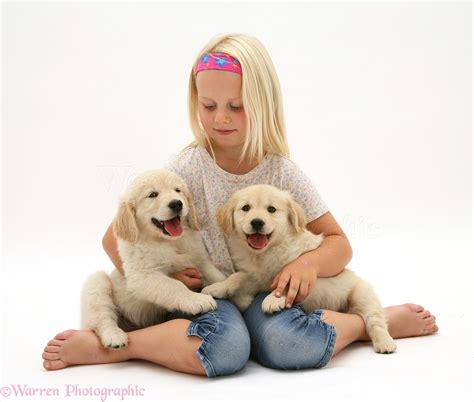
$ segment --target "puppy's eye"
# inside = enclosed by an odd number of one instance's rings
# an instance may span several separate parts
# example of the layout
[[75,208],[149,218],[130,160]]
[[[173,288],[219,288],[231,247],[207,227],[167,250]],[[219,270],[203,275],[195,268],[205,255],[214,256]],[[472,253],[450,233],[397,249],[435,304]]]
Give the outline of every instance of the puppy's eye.
[[276,212],[276,208],[272,206],[270,206],[267,208],[268,212],[272,213]]
[[178,193],[182,191],[178,188],[177,188],[174,190]]
[[158,196],[158,192],[152,191],[154,192],[148,193],[150,194],[146,197],[151,198],[156,198]]
[[247,204],[243,206],[242,209],[242,210],[246,212],[250,210],[250,206]]

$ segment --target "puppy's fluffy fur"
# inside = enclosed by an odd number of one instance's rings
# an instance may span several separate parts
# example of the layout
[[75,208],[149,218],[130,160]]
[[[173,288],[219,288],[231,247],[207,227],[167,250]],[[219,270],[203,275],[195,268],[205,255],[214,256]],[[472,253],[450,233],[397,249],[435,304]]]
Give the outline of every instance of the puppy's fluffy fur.
[[212,263],[206,251],[198,230],[198,222],[189,190],[181,178],[172,172],[157,170],[143,173],[133,181],[122,198],[114,224],[114,232],[118,239],[118,249],[123,265],[125,277],[116,270],[109,276],[104,272],[98,272],[89,277],[82,290],[82,327],[93,329],[106,347],[117,348],[126,346],[128,342],[127,334],[116,325],[120,314],[139,327],[150,326],[164,321],[166,312],[177,310],[190,314],[196,314],[206,312],[216,308],[216,303],[212,296],[191,291],[181,282],[168,276],[187,267],[197,267],[202,274],[202,280],[204,285],[224,280],[225,276]]
[[[228,238],[231,255],[236,272],[222,282],[213,284],[203,289],[202,292],[218,298],[228,297],[243,311],[248,307],[258,292],[270,291],[273,279],[283,267],[304,253],[317,248],[323,240],[323,235],[315,235],[306,229],[306,219],[303,210],[294,200],[289,193],[268,185],[253,185],[235,192],[226,203],[218,210],[217,220],[224,233]],[[379,353],[393,353],[397,347],[388,332],[385,313],[371,285],[357,276],[350,269],[345,269],[341,274],[330,278],[318,278],[314,291],[300,304],[306,313],[318,308],[359,314],[365,321],[367,334],[372,339],[374,350]],[[285,307],[286,294],[276,298],[274,289],[263,301],[262,310],[266,313],[278,312]]]

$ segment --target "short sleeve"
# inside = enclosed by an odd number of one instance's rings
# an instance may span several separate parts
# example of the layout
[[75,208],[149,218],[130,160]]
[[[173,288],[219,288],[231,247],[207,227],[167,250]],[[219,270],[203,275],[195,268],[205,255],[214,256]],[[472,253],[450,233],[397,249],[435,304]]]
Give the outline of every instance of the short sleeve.
[[195,177],[190,173],[195,169],[196,165],[195,157],[193,157],[193,150],[186,150],[179,153],[171,155],[167,161],[164,164],[162,168],[166,170],[170,171],[176,174],[182,178],[186,183],[192,192],[191,187],[195,187],[194,186]]
[[171,156],[170,156],[168,160],[163,164],[162,169],[174,172],[185,179],[184,177],[186,174],[186,166],[181,163],[180,164],[180,160],[179,155],[175,154]]
[[289,191],[297,202],[301,205],[305,212],[308,222],[311,222],[329,211],[328,207],[321,197],[313,182],[299,167],[295,162],[285,158],[283,159],[282,174],[282,181],[281,185],[282,189]]

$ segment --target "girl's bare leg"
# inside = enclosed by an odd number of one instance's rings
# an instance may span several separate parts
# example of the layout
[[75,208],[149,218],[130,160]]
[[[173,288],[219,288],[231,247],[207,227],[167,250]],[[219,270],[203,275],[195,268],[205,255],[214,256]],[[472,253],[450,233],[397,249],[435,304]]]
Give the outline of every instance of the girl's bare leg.
[[[89,330],[69,330],[59,334],[47,344],[43,354],[43,366],[48,370],[58,370],[71,365],[112,363],[135,359],[147,360],[164,366],[176,371],[205,376],[205,371],[195,353],[203,341],[197,337],[185,335],[190,321],[183,319],[174,319],[161,324],[127,333],[129,337],[129,345],[125,348],[118,350],[105,349],[93,331]],[[414,304],[386,307],[389,333],[394,338],[399,338],[428,335],[438,332],[436,318],[421,306]],[[336,328],[337,334],[334,355],[353,342],[358,340],[365,341],[369,340],[365,331],[365,324],[359,315],[341,313],[325,310],[322,317],[324,321]]]
[[[403,305],[387,307],[385,310],[388,316],[388,327],[390,335],[395,339],[400,338],[429,335],[437,332],[436,317],[419,305],[409,303]],[[333,356],[350,344],[355,341],[366,341],[370,340],[365,331],[365,325],[363,320],[358,314],[348,314],[325,310],[322,316],[323,321],[335,327],[337,335]]]
[[155,326],[128,332],[129,342],[127,347],[117,350],[104,348],[98,338],[92,330],[67,330],[57,335],[54,339],[50,340],[44,350],[43,357],[43,367],[48,370],[58,370],[72,365],[87,364],[98,364],[120,362],[132,359],[138,359],[145,360],[162,365],[175,371],[205,376],[206,374],[204,369],[195,353],[200,347],[202,340],[195,336],[187,336],[186,332],[190,321],[185,319],[174,319]]

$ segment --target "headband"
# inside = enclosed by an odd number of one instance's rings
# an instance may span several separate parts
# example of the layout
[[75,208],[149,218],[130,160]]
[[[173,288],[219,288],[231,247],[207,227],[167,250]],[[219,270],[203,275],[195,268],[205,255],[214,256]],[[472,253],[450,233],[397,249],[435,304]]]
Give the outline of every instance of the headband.
[[214,53],[207,53],[202,55],[197,66],[195,70],[195,75],[204,70],[216,70],[227,71],[235,73],[242,75],[242,71],[241,66],[238,60],[229,54],[220,52]]

